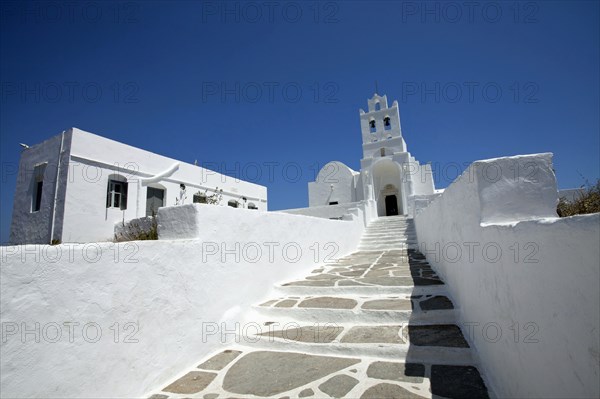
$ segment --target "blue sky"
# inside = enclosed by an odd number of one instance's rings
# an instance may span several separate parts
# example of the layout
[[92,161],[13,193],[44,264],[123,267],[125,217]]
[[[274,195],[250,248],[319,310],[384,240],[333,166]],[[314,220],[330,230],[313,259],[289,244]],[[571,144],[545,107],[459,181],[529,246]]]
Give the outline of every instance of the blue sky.
[[1,2],[0,24],[0,121],[2,173],[0,242],[7,242],[16,177],[13,172],[20,155],[19,143],[35,144],[72,126],[177,159],[209,165],[221,172],[266,185],[271,210],[308,206],[307,182],[313,180],[319,167],[334,159],[359,170],[361,143],[358,113],[378,85],[379,92],[399,101],[403,133],[410,152],[422,162],[432,161],[437,188],[445,187],[457,176],[457,168],[483,158],[551,151],[560,188],[576,187],[599,178],[599,3],[595,1],[476,2],[474,8],[462,2],[362,1],[334,2],[233,2],[197,1],[173,2]]

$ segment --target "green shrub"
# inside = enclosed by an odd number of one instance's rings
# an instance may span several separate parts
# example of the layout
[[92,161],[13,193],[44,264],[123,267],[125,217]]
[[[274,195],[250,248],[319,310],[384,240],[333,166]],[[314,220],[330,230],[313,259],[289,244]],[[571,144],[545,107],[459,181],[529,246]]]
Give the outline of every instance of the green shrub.
[[600,211],[600,179],[592,186],[582,187],[582,188],[577,196],[573,201],[569,201],[564,198],[560,198],[558,203],[557,212],[560,217],[565,217],[582,214],[596,213]]

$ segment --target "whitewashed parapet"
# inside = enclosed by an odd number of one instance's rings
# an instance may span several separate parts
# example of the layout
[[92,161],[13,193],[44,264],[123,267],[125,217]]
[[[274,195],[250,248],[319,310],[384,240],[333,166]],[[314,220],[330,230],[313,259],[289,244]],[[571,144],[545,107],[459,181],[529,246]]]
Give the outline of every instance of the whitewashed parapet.
[[201,241],[234,242],[240,243],[255,242],[295,242],[303,249],[303,253],[309,258],[310,246],[317,242],[334,242],[338,248],[338,253],[345,254],[352,252],[357,246],[365,226],[363,210],[356,208],[352,211],[352,218],[348,219],[333,220],[302,215],[296,215],[277,212],[266,212],[239,208],[225,207],[203,204],[191,204],[187,205],[158,208],[158,234],[160,240],[196,239]]
[[481,365],[491,384],[490,389],[497,397],[600,397],[600,366],[598,361],[600,321],[599,311],[600,295],[600,214],[582,215],[559,219],[556,214],[557,193],[551,154],[534,154],[475,162],[450,186],[414,218],[420,249],[434,268],[444,279],[459,311],[459,323],[466,337],[477,350]]
[[350,209],[357,207],[358,203],[353,201],[352,203],[331,205],[315,206],[303,208],[299,208],[282,210],[276,212],[284,213],[301,215],[310,216],[329,219],[341,219],[344,215],[348,213]]
[[547,153],[490,159],[473,163],[468,172],[473,174],[476,180],[477,189],[480,204],[480,223],[500,223],[551,217],[557,217],[558,197],[556,179],[552,166],[552,153]]

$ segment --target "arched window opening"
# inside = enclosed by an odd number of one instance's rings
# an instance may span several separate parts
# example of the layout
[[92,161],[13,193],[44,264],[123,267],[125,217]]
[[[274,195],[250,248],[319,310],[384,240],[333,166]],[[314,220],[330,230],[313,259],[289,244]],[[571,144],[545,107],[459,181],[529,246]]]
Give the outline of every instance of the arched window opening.
[[371,120],[369,123],[370,131],[372,133],[374,133],[376,130],[376,124],[375,120]]
[[375,105],[375,110],[378,111],[381,109],[381,105],[380,102],[376,102]]
[[258,210],[258,208],[254,203],[250,202],[249,204],[248,202],[248,209],[257,210]]
[[384,129],[386,130],[390,130],[391,128],[390,117],[385,117],[384,120]]

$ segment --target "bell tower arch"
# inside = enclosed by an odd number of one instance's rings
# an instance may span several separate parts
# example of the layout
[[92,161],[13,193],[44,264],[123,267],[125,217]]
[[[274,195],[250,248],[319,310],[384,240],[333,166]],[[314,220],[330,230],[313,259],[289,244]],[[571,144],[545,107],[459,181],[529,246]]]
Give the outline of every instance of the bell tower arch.
[[368,99],[368,107],[366,113],[363,109],[359,110],[362,135],[363,158],[370,158],[380,156],[381,152],[381,148],[385,148],[384,153],[391,155],[394,153],[399,153],[406,152],[406,145],[402,136],[398,104],[395,100],[390,108],[388,105],[387,95],[380,96],[376,92],[371,99]]

